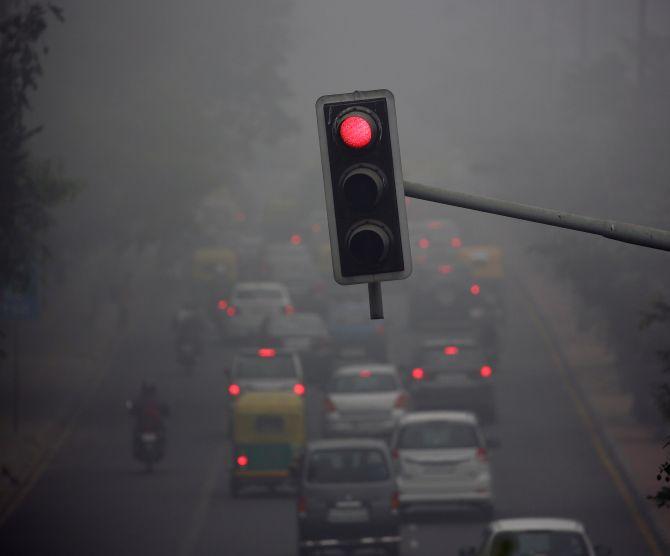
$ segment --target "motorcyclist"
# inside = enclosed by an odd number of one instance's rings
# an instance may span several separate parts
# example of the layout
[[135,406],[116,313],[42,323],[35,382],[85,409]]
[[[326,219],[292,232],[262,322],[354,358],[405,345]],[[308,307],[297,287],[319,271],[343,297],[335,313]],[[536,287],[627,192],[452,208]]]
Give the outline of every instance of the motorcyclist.
[[128,403],[128,409],[135,420],[133,434],[133,451],[136,458],[142,459],[142,435],[146,433],[153,433],[157,435],[159,452],[161,456],[164,450],[165,438],[165,419],[169,414],[169,407],[158,398],[156,385],[152,382],[144,380],[140,388],[140,391],[136,399]]

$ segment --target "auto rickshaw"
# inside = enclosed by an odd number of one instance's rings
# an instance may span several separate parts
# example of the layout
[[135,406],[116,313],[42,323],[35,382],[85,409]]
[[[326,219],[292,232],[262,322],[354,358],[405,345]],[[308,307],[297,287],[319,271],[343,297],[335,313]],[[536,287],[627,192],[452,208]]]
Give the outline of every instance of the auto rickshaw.
[[305,444],[304,398],[291,392],[250,392],[240,396],[232,408],[233,430],[231,446],[232,469],[230,475],[230,492],[232,497],[237,497],[241,489],[246,486],[257,485],[272,488],[288,483],[290,479],[290,469],[301,453]]

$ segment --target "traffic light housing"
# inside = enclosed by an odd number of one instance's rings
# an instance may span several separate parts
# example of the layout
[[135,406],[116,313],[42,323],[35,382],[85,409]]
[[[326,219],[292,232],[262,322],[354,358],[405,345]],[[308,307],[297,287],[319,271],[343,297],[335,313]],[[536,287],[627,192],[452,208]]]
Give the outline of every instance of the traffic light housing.
[[334,276],[339,284],[367,283],[407,278],[411,273],[411,258],[405,209],[403,180],[401,167],[394,98],[388,89],[323,96],[316,101],[317,117]]

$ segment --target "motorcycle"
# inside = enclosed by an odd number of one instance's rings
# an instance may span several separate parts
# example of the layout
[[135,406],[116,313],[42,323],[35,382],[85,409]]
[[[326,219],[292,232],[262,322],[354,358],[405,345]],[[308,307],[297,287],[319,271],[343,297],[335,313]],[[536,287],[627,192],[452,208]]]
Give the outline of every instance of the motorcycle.
[[[145,469],[148,473],[152,472],[156,463],[163,459],[165,452],[165,435],[164,430],[156,428],[151,429],[135,426],[133,433],[133,454],[134,458],[144,464]],[[136,414],[136,408],[132,401],[127,401],[126,406],[129,412],[134,415]]]

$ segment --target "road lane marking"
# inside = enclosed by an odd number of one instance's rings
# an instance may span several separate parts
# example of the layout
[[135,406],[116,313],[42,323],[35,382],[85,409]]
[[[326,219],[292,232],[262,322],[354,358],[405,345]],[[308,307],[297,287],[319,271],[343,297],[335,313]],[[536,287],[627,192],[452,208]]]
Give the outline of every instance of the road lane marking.
[[227,443],[222,442],[215,452],[211,465],[208,469],[205,481],[201,490],[187,530],[184,539],[180,545],[179,556],[190,556],[194,554],[201,536],[209,510],[210,504],[220,476],[226,464]]
[[664,556],[652,530],[638,508],[635,498],[616,466],[609,456],[592,417],[587,408],[580,394],[572,382],[570,375],[557,346],[530,293],[524,285],[521,289],[526,300],[525,307],[540,333],[542,339],[549,349],[554,366],[558,369],[561,380],[592,443],[598,458],[613,482],[617,491],[622,498],[634,522],[653,556]]

